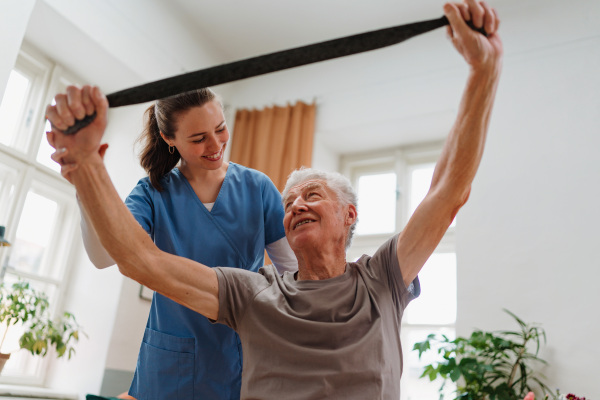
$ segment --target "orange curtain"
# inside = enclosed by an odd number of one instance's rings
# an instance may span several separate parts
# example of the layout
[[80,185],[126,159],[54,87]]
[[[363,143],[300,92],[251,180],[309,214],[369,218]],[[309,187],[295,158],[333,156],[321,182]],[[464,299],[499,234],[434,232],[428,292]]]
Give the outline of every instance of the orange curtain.
[[234,131],[231,146],[230,160],[236,163],[259,170],[270,177],[280,192],[283,190],[288,176],[293,170],[302,166],[311,167],[316,107],[314,103],[309,105],[299,101],[293,106],[289,105],[284,107],[276,106],[266,108],[262,110],[250,110],[244,109],[236,111]]

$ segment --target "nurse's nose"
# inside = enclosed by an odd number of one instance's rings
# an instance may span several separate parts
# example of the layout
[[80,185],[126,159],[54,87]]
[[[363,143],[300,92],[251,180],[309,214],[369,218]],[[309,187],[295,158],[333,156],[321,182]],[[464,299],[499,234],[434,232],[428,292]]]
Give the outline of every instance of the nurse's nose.
[[221,146],[219,141],[216,135],[215,134],[211,134],[207,136],[207,141],[208,149],[211,151],[217,152],[219,151]]

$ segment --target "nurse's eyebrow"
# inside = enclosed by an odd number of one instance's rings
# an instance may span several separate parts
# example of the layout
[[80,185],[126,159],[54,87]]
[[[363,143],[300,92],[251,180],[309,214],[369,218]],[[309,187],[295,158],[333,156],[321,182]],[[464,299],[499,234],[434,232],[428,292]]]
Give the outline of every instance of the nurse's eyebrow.
[[[188,138],[192,138],[198,136],[205,135],[208,133],[206,132],[196,132],[198,133],[193,133],[188,136]],[[215,129],[218,130],[224,127],[226,123],[226,121],[224,120],[218,124]]]

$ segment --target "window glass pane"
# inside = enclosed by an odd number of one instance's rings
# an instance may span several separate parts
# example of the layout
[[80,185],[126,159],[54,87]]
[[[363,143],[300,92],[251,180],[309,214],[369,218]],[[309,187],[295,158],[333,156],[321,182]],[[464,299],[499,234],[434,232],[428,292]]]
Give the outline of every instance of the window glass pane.
[[358,202],[358,221],[356,231],[357,235],[392,233],[395,231],[396,208],[396,174],[391,172],[389,173],[382,173],[360,176],[357,186]]
[[[50,156],[55,151],[48,143],[45,132],[50,131],[50,124],[47,120],[44,127],[44,130],[41,134],[41,140],[38,152],[36,159],[39,163],[59,173],[60,173],[60,165],[51,159]],[[55,104],[54,100],[52,103]]]
[[15,192],[15,186],[17,178],[17,171],[5,165],[0,164],[0,225],[6,226],[8,222],[10,208]]
[[[443,334],[447,336],[451,339],[455,339],[455,331],[451,328],[415,328],[402,326],[401,337],[403,352],[404,370],[401,381],[401,400],[412,400],[435,399],[440,398],[439,389],[443,381],[439,378],[431,383],[428,377],[420,378],[425,366],[443,359],[436,351],[430,350],[424,353],[420,360],[417,351],[412,350],[415,343],[424,341],[428,335],[434,333],[439,335]],[[452,399],[451,393],[456,389],[456,385],[449,382],[447,382],[443,392],[446,399]]]
[[411,168],[410,177],[410,192],[409,215],[412,215],[429,190],[435,165],[434,163],[430,163],[421,165]]
[[17,229],[15,241],[12,248],[9,261],[9,265],[19,271],[41,275],[50,275],[50,266],[44,265],[45,257],[48,252],[59,210],[57,202],[34,192],[30,190],[26,198],[22,214]]
[[[416,166],[411,168],[410,177],[410,190],[409,213],[410,217],[412,215],[429,190],[435,166],[435,163],[429,163]],[[456,217],[449,226],[454,227],[455,225]]]
[[2,128],[0,131],[0,143],[24,151],[24,147],[27,141],[22,138],[19,141],[19,128],[21,124],[23,116],[23,111],[25,106],[28,93],[31,82],[30,79],[23,74],[15,70],[12,70],[8,80],[5,92],[0,107],[0,125]]
[[408,324],[454,324],[456,320],[457,298],[456,261],[456,257],[455,253],[434,253],[425,264],[419,275],[422,291],[420,296],[409,304],[405,311],[403,321]]

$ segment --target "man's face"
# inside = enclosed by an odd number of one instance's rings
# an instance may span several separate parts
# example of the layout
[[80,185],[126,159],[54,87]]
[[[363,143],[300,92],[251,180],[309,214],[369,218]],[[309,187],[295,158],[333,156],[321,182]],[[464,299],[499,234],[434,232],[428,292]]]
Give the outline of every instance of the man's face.
[[309,180],[291,188],[284,200],[284,207],[285,211],[284,222],[285,233],[292,249],[296,251],[307,247],[320,248],[329,243],[338,244],[345,249],[345,241],[348,229],[348,223],[355,218],[355,210],[353,206],[345,206],[341,205],[334,191],[329,188],[323,180]]

